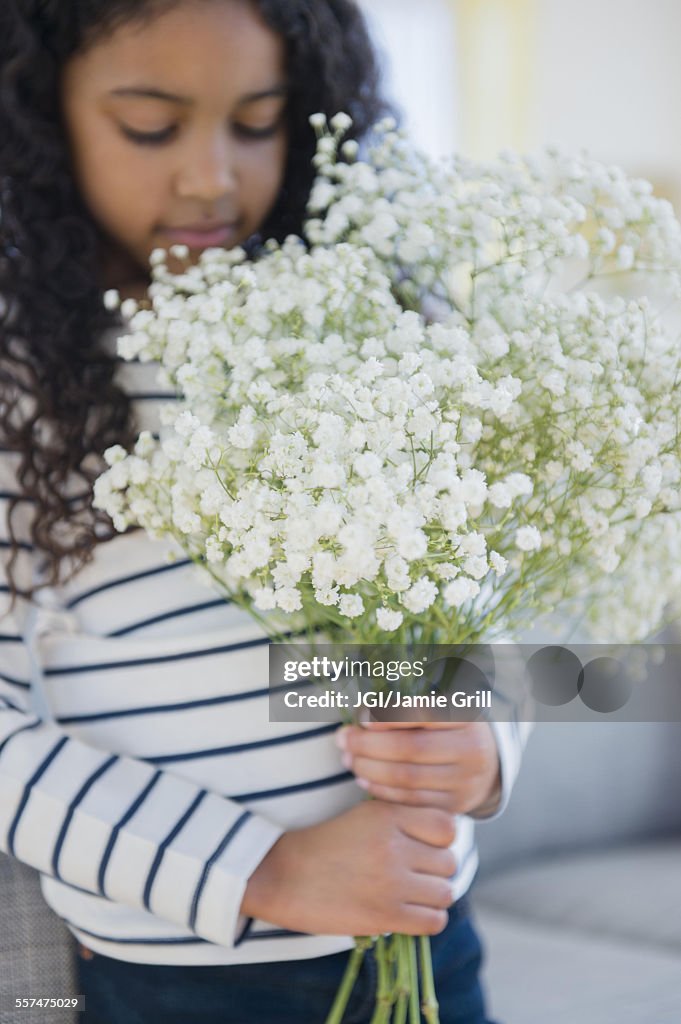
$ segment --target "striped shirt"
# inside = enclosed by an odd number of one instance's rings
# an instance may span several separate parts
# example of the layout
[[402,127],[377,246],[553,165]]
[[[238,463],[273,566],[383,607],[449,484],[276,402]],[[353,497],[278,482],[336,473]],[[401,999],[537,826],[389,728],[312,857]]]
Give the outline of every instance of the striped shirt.
[[[308,826],[346,811],[364,797],[334,743],[335,724],[269,722],[267,639],[247,613],[223,601],[169,541],[151,541],[141,529],[97,545],[92,562],[61,588],[39,592],[34,602],[19,601],[11,614],[5,565],[9,554],[8,503],[17,492],[17,456],[0,450],[0,849],[39,870],[45,898],[83,944],[108,956],[142,963],[231,964],[314,957],[351,948],[352,937],[299,933],[241,915],[240,906],[248,878],[284,830]],[[118,366],[119,381],[132,398],[139,429],[158,430],[160,405],[174,396],[158,389],[154,364],[129,363]],[[460,817],[454,849],[458,866],[452,885],[456,898],[467,890],[478,866],[471,817]],[[523,740],[515,723],[492,723],[501,759],[504,807],[517,772]],[[20,505],[20,550],[14,573],[22,587],[34,579],[38,564],[29,540],[30,501]]]

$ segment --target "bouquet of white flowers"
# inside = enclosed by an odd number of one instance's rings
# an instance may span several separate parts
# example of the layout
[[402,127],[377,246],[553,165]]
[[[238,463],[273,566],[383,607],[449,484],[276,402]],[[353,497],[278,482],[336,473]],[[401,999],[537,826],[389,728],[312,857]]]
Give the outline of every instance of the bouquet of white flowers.
[[[271,636],[307,627],[347,641],[464,644],[511,634],[559,605],[587,611],[599,639],[634,642],[654,631],[681,582],[681,349],[673,331],[647,298],[624,298],[613,289],[623,272],[653,284],[656,296],[679,297],[681,230],[668,203],[653,197],[647,182],[629,181],[618,170],[549,153],[530,161],[507,155],[494,164],[430,163],[384,122],[366,160],[358,160],[354,143],[342,144],[343,116],[319,125],[318,178],[312,194],[306,238],[272,244],[254,262],[241,250],[208,250],[181,275],[171,275],[155,253],[150,309],[124,306],[132,331],[119,342],[123,357],[156,360],[181,399],[164,411],[162,436],[141,435],[132,454],[117,446],[105,454],[110,468],[96,483],[96,502],[121,530],[138,523],[153,536],[171,535],[229,596],[259,618]],[[394,984],[375,1021],[414,1014],[414,949],[397,937]],[[438,1018],[426,956],[424,1013],[430,1022]],[[328,1020],[341,1021],[342,998]]]

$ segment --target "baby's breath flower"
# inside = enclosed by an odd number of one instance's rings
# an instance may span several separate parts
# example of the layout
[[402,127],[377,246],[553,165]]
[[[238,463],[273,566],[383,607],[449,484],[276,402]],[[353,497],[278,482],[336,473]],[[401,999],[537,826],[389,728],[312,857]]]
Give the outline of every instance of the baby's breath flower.
[[318,588],[315,589],[315,600],[319,602],[319,604],[326,606],[333,606],[338,604],[340,597],[339,587],[326,587]]
[[360,595],[344,594],[340,598],[338,605],[340,613],[349,618],[355,618],[363,614],[364,610],[364,604]]
[[523,526],[516,531],[516,544],[519,550],[527,552],[538,550],[541,546],[541,535],[538,529],[533,526]]
[[359,145],[357,141],[353,139],[345,141],[340,149],[344,157],[349,160],[353,160],[357,158],[359,151]]
[[475,581],[466,577],[458,577],[450,582],[444,587],[443,594],[444,600],[447,605],[454,608],[460,608],[469,601],[474,599],[480,593],[480,585]]
[[489,556],[490,564],[494,572],[498,576],[503,576],[507,569],[508,565],[508,561],[502,556],[498,552],[492,551]]
[[414,614],[420,614],[424,612],[432,605],[436,598],[438,593],[438,588],[428,577],[422,577],[411,586],[409,590],[401,596],[401,601],[405,608]]
[[105,450],[104,457],[108,465],[113,467],[116,464],[121,462],[126,459],[127,455],[126,450],[120,445],[115,445]]
[[[157,365],[159,385],[178,394],[158,415],[160,438],[144,433],[129,456],[116,445],[105,453],[106,471],[95,484],[94,500],[122,530],[137,521],[153,536],[172,535],[192,558],[203,556],[229,593],[245,606],[343,637],[374,640],[399,629],[409,638],[464,643],[484,622],[511,632],[562,600],[590,603],[592,620],[631,642],[652,629],[681,582],[681,471],[678,397],[668,382],[681,379],[679,346],[657,309],[657,297],[681,295],[681,230],[670,207],[616,169],[554,152],[482,163],[459,158],[436,165],[417,152],[389,120],[379,125],[364,159],[355,141],[342,142],[349,118],[311,117],[319,141],[305,237],[266,242],[255,261],[242,250],[209,250],[178,276],[169,271],[163,249],[152,253],[151,309],[125,299],[120,310],[130,329],[119,342],[120,357]],[[655,269],[655,302],[618,296],[615,270]],[[170,254],[185,260],[189,253],[175,246]]]
[[127,298],[120,303],[120,310],[121,314],[125,320],[130,320],[138,312],[138,303],[133,298]]
[[274,609],[277,605],[277,597],[273,588],[269,587],[261,587],[255,591],[253,598],[255,607],[262,611],[269,611]]
[[339,112],[332,117],[329,123],[332,130],[338,133],[343,134],[348,131],[352,124],[352,118],[347,114],[343,112]]
[[623,245],[618,248],[616,261],[619,269],[624,270],[628,270],[633,267],[635,260],[635,253],[633,249],[630,245]]
[[489,488],[488,497],[490,504],[497,508],[510,508],[513,499],[511,489],[504,483],[496,483]]
[[388,632],[393,632],[399,628],[403,623],[404,617],[402,613],[398,611],[394,611],[384,607],[382,607],[376,610],[376,618],[377,624],[381,630]]
[[276,592],[276,605],[283,611],[289,613],[299,611],[302,607],[302,601],[300,593],[294,586],[280,588]]

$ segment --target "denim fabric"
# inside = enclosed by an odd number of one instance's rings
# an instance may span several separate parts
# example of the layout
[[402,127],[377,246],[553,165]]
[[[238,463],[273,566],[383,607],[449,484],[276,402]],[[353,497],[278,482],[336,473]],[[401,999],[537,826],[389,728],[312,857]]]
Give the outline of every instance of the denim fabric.
[[[344,971],[348,952],[311,959],[220,967],[143,965],[120,961],[97,955],[90,959],[78,958],[79,991],[85,995],[86,1009],[81,1024],[323,1024]],[[441,1024],[488,1024],[478,974],[481,961],[481,945],[470,918],[468,903],[465,898],[452,907],[447,928],[432,940],[432,953]],[[376,965],[371,952],[366,956],[342,1024],[370,1024],[376,992]]]

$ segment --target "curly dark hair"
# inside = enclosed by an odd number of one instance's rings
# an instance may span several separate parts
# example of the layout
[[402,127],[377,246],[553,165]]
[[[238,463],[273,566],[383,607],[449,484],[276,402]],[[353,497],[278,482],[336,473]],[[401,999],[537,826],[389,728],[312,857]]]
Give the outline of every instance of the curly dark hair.
[[[117,315],[104,309],[101,267],[101,231],[86,209],[75,183],[59,105],[59,78],[64,62],[125,23],[148,20],[184,0],[2,0],[0,15],[0,199],[0,446],[19,455],[18,481],[23,495],[10,503],[9,526],[12,555],[9,568],[13,598],[18,592],[13,572],[19,548],[14,516],[21,501],[32,502],[31,544],[44,556],[45,586],[69,578],[91,559],[95,544],[115,535],[109,518],[92,507],[92,483],[103,467],[101,453],[114,442],[129,447],[136,433],[129,401],[114,381],[115,360],[102,343],[103,332],[117,323]],[[312,181],[315,138],[308,117],[318,110],[330,117],[343,109],[354,118],[352,136],[359,138],[387,108],[380,96],[378,67],[362,15],[353,0],[248,0],[287,46],[289,152],[282,191],[261,233],[280,240],[290,233],[300,234]]]

